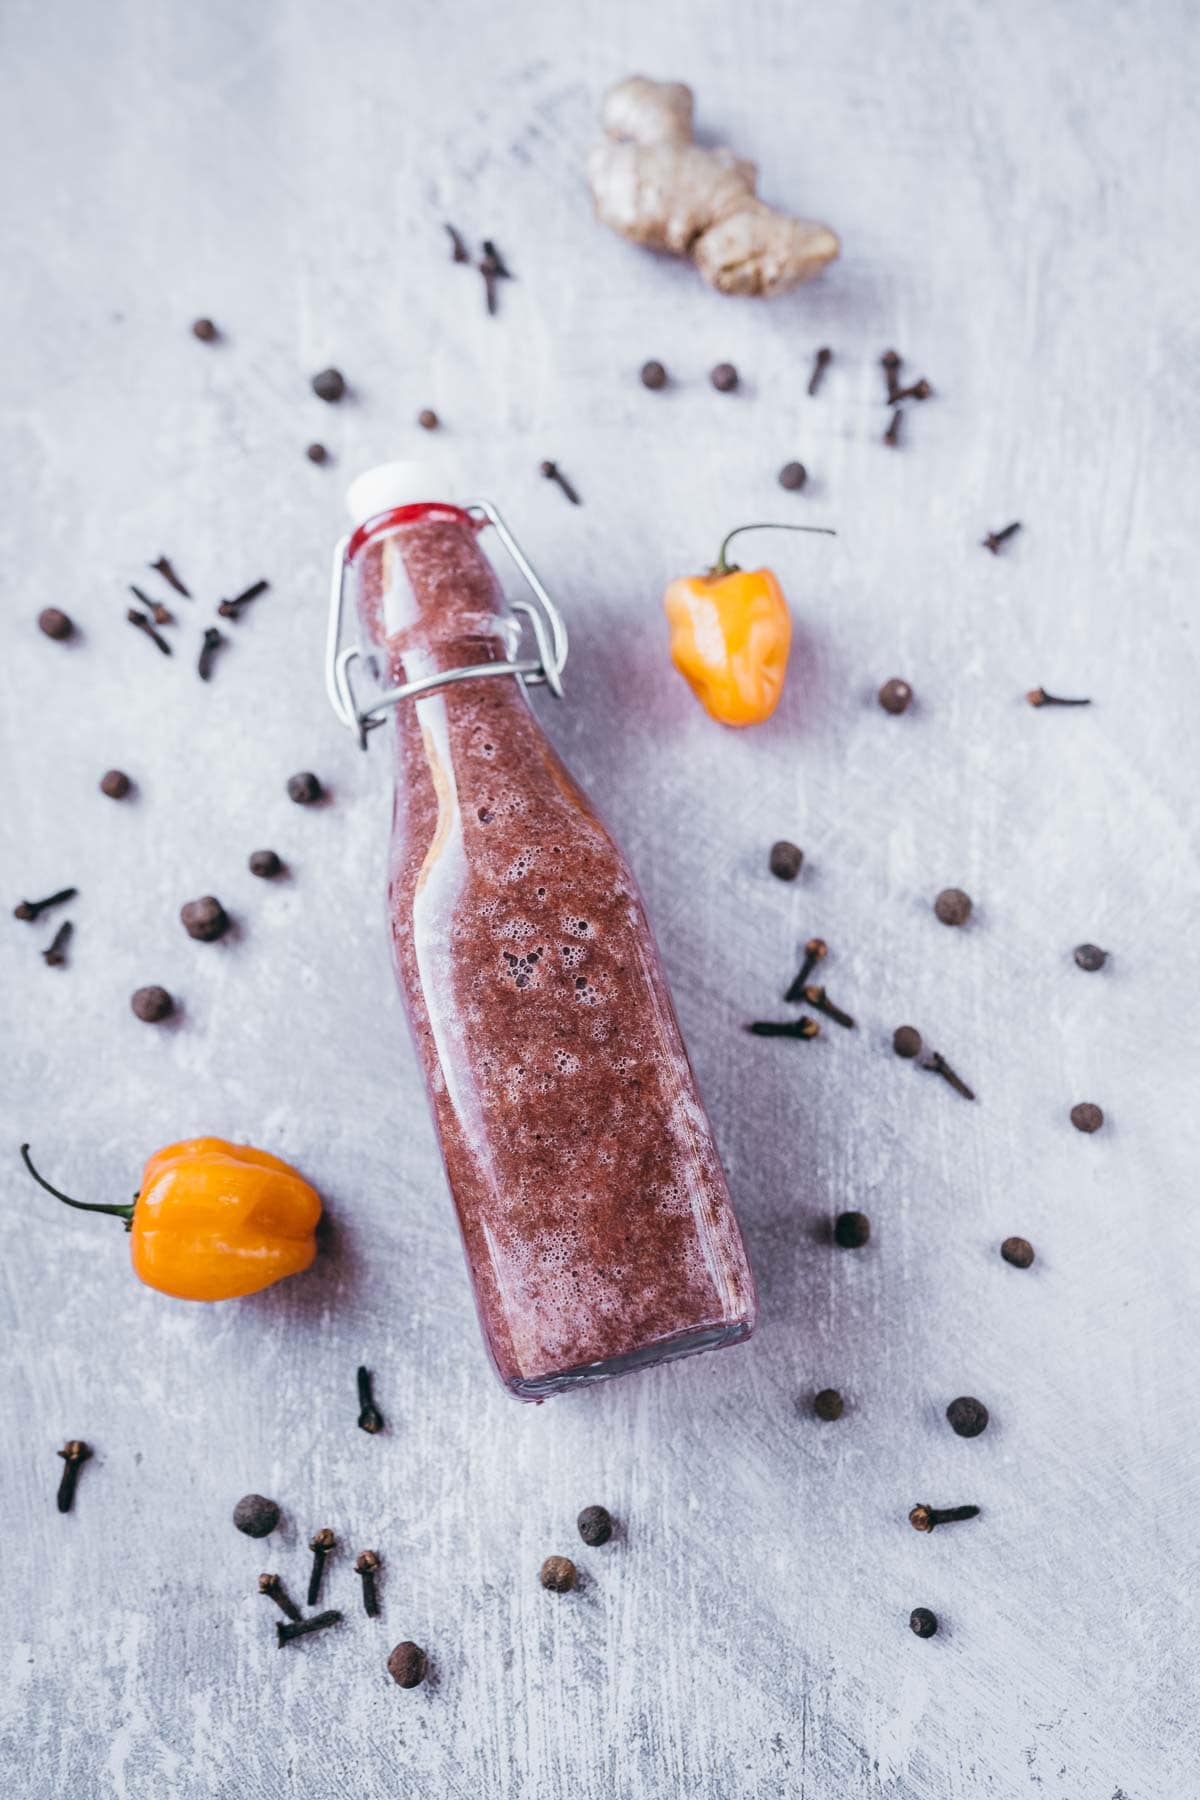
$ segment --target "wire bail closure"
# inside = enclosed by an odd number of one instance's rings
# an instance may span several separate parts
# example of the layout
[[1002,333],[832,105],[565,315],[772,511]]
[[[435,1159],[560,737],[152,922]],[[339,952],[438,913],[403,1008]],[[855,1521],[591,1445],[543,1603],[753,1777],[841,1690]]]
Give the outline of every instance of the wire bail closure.
[[557,698],[563,697],[562,674],[570,647],[564,619],[495,506],[487,500],[467,502],[461,510],[490,523],[533,594],[533,602],[522,599],[509,601],[510,610],[529,622],[536,645],[537,656],[515,661],[495,661],[440,672],[391,688],[360,712],[350,678],[350,666],[362,656],[358,644],[341,646],[349,534],[341,539],[334,550],[325,662],[326,689],[337,719],[358,737],[361,748],[366,749],[368,733],[383,723],[386,713],[404,701],[462,681],[513,675],[526,687],[546,684]]

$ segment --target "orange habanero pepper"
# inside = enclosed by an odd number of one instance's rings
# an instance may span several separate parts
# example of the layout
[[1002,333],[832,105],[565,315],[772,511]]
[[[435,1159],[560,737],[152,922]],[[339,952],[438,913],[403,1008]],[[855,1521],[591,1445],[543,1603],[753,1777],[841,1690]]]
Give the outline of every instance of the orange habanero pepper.
[[178,1298],[208,1301],[249,1295],[310,1267],[316,1253],[315,1232],[322,1206],[316,1191],[289,1164],[265,1152],[214,1138],[197,1138],[159,1149],[146,1163],[141,1187],[131,1205],[78,1202],[53,1187],[35,1170],[26,1144],[20,1148],[28,1170],[42,1187],[70,1206],[122,1217],[130,1234],[133,1269],[144,1284]]
[[791,621],[785,597],[773,572],[765,568],[748,571],[726,561],[727,545],[741,530],[784,529],[836,535],[828,528],[785,525],[744,525],[730,532],[722,543],[716,563],[705,575],[679,578],[668,584],[663,603],[671,628],[671,658],[708,712],[721,723],[739,728],[766,720],[774,711],[782,691],[791,640]]

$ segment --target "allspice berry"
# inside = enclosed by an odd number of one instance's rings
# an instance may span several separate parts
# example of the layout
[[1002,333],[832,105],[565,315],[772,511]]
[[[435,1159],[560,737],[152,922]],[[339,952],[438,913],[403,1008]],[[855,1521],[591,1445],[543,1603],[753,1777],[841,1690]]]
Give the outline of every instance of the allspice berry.
[[581,1510],[577,1519],[577,1527],[583,1541],[592,1547],[598,1547],[609,1541],[613,1532],[613,1520],[607,1509],[599,1505],[592,1505]]
[[137,1018],[145,1022],[159,1022],[170,1016],[174,1009],[174,1004],[171,994],[164,988],[154,984],[137,989],[131,998],[131,1008]]
[[570,1559],[559,1555],[551,1555],[546,1558],[541,1567],[539,1574],[540,1583],[546,1590],[556,1593],[565,1593],[574,1589],[577,1583],[577,1568]]
[[387,1669],[394,1682],[402,1688],[411,1689],[421,1684],[427,1673],[427,1654],[412,1641],[403,1641],[395,1646],[387,1660]]
[[735,366],[729,363],[722,363],[715,366],[710,373],[710,380],[713,387],[720,392],[732,392],[737,388],[739,380],[738,373]]
[[199,340],[203,342],[214,342],[219,334],[217,326],[210,318],[198,318],[193,323],[191,327],[192,334]]
[[803,852],[797,845],[786,840],[780,840],[773,844],[769,854],[769,866],[771,873],[781,880],[792,881],[799,875],[803,862]]
[[954,1432],[961,1437],[972,1438],[979,1435],[988,1427],[990,1413],[985,1404],[972,1396],[960,1396],[949,1403],[946,1410],[946,1416]]
[[929,1609],[925,1607],[917,1607],[910,1613],[910,1630],[920,1638],[929,1639],[937,1633],[939,1626],[937,1616]]
[[236,1504],[232,1516],[235,1527],[244,1534],[253,1538],[262,1538],[269,1534],[279,1522],[280,1509],[276,1502],[256,1493],[244,1495]]
[[100,791],[108,797],[121,800],[131,792],[132,782],[126,773],[112,768],[104,774],[99,783]]
[[789,491],[801,491],[807,483],[807,472],[804,465],[796,460],[783,466],[778,477],[780,486]]
[[1071,1123],[1078,1131],[1088,1134],[1098,1131],[1104,1123],[1104,1115],[1100,1107],[1092,1103],[1080,1103],[1072,1107],[1070,1114]]
[[335,403],[341,400],[347,391],[347,385],[344,377],[338,369],[330,367],[317,373],[311,380],[312,389],[317,396],[328,403]]
[[1035,1252],[1028,1240],[1018,1236],[1011,1236],[1003,1240],[1000,1249],[1001,1256],[1008,1264],[1021,1269],[1028,1269],[1035,1261]]
[[870,1236],[870,1221],[864,1213],[857,1211],[846,1211],[837,1216],[834,1227],[834,1235],[837,1246],[845,1248],[858,1248],[866,1245]]
[[225,934],[230,924],[229,916],[216,896],[208,895],[187,903],[181,909],[180,918],[189,936],[198,941],[215,941]]
[[890,678],[878,690],[878,701],[883,710],[893,715],[904,714],[913,699],[913,691],[909,683],[899,678]]
[[439,428],[440,421],[436,412],[429,408],[423,408],[417,416],[417,422],[421,428],[427,431],[433,431]]
[[947,888],[938,894],[934,903],[935,914],[942,923],[951,926],[963,926],[971,915],[973,903],[968,895],[962,890],[955,888]]
[[50,607],[42,610],[38,616],[38,626],[45,635],[57,641],[63,641],[72,636],[74,629],[73,622],[67,614],[59,608]]
[[1103,968],[1107,960],[1107,952],[1095,944],[1085,943],[1077,946],[1073,953],[1075,964],[1086,972],[1096,972]]
[[279,875],[283,869],[283,863],[275,851],[267,849],[253,851],[248,860],[248,866],[251,873],[260,878],[271,879]]
[[813,1402],[813,1410],[816,1416],[823,1421],[832,1422],[840,1419],[844,1411],[844,1398],[838,1390],[826,1389],[816,1393]]
[[314,442],[307,445],[306,454],[309,461],[317,465],[322,465],[327,462],[329,455],[327,448],[319,442]]
[[893,1047],[895,1055],[907,1059],[914,1059],[919,1056],[922,1048],[922,1038],[918,1030],[910,1025],[902,1025],[893,1032]]
[[668,377],[667,372],[663,364],[656,360],[650,360],[643,365],[640,372],[640,379],[643,386],[649,390],[656,391],[663,389],[667,385]]
[[318,777],[312,771],[303,771],[293,775],[288,779],[287,788],[288,795],[296,804],[309,805],[317,803],[322,797],[323,791]]

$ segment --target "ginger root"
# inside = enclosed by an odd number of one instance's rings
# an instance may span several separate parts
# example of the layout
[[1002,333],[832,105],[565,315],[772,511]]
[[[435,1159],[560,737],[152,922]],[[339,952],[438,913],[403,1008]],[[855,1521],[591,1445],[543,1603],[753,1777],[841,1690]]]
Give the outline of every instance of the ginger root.
[[825,225],[792,218],[756,198],[757,167],[726,148],[706,149],[693,142],[693,94],[688,86],[635,76],[616,85],[606,96],[601,114],[606,136],[589,154],[588,173],[597,215],[602,222],[636,243],[691,259],[705,279],[721,292],[769,296],[785,292],[814,276],[840,252],[837,236]]

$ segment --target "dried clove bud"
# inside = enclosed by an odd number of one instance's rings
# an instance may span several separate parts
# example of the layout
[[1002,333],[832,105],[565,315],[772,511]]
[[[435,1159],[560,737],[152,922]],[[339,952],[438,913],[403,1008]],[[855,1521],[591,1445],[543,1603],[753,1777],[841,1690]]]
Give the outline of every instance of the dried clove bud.
[[23,921],[34,921],[44,912],[68,901],[76,896],[78,890],[72,886],[58,891],[41,900],[33,902],[22,900],[14,909],[14,917]]
[[202,645],[197,666],[199,678],[207,682],[210,678],[216,653],[225,641],[219,630],[214,627],[207,627],[204,632]]
[[64,967],[67,961],[66,950],[73,932],[73,923],[68,920],[60,924],[51,942],[41,953],[44,960],[49,967]]

